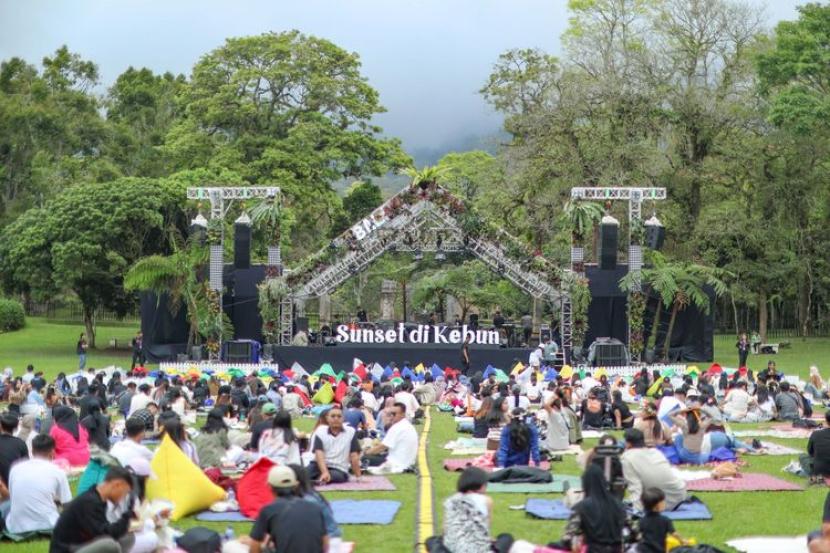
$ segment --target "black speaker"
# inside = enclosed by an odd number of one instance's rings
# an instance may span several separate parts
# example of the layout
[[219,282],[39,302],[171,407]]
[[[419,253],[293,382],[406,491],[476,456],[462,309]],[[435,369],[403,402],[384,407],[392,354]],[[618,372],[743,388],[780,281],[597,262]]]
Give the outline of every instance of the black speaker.
[[599,245],[597,255],[600,269],[605,270],[612,270],[616,268],[617,262],[618,239],[619,231],[619,224],[613,217],[605,216],[600,226],[600,230]]
[[665,227],[658,223],[656,224],[649,224],[648,221],[645,225],[645,246],[653,250],[659,250],[662,248],[665,238]]
[[297,317],[295,323],[296,328],[295,333],[301,331],[308,332],[308,317]]
[[541,325],[540,328],[540,342],[545,342],[551,339],[551,331],[549,326],[547,325]]
[[246,269],[250,268],[250,259],[251,237],[252,232],[250,224],[234,224],[234,267],[238,269]]

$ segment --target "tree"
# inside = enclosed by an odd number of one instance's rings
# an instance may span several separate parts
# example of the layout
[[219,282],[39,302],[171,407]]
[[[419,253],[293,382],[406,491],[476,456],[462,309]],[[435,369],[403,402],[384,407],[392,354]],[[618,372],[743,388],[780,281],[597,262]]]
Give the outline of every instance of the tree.
[[184,190],[180,181],[124,178],[109,182],[80,185],[64,190],[41,209],[32,210],[4,229],[0,238],[0,269],[7,292],[32,294],[43,299],[52,298],[58,291],[69,290],[78,297],[83,307],[84,321],[91,347],[95,346],[95,312],[104,307],[123,314],[135,303],[135,298],[123,288],[124,273],[139,259],[153,253],[164,253],[169,246],[166,238],[169,227],[185,229],[187,224],[182,209]]
[[247,182],[259,184],[279,183],[289,208],[297,213],[298,229],[291,241],[310,248],[319,244],[326,234],[340,203],[331,185],[335,180],[384,174],[410,163],[397,140],[380,138],[381,129],[371,123],[372,116],[383,111],[376,92],[361,74],[359,57],[326,40],[290,31],[227,39],[224,45],[203,56],[194,67],[190,86],[181,91],[180,101],[186,108],[183,116],[169,132],[164,150],[178,168],[225,167],[240,173]]
[[356,181],[350,187],[343,199],[343,207],[350,221],[354,224],[370,214],[375,209],[381,204],[383,200],[380,188],[371,182]]
[[124,289],[128,291],[152,291],[160,301],[165,298],[171,314],[175,316],[183,306],[186,310],[189,325],[188,340],[188,352],[192,345],[199,343],[203,324],[207,317],[208,309],[208,300],[206,292],[206,282],[198,278],[198,274],[204,274],[203,270],[208,260],[207,249],[193,240],[185,240],[174,230],[169,240],[173,247],[173,252],[166,256],[157,254],[142,258],[130,267],[124,277]]
[[106,124],[99,111],[100,104],[91,91],[98,81],[98,67],[62,46],[52,57],[44,57],[41,72],[17,57],[0,63],[0,226],[30,207],[40,206],[65,187],[76,182],[111,179],[120,175],[119,170],[105,158],[103,152],[107,134]]

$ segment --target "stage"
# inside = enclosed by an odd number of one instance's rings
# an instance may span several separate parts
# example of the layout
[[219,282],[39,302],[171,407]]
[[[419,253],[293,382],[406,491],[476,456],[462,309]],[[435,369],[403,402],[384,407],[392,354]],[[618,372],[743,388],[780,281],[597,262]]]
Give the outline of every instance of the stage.
[[[440,368],[451,367],[457,369],[462,369],[460,348],[445,348],[418,346],[393,346],[385,347],[377,345],[368,346],[340,344],[336,346],[282,346],[273,348],[273,360],[281,367],[290,367],[295,361],[311,372],[324,363],[330,363],[336,371],[342,370],[351,371],[352,361],[356,356],[368,365],[376,362],[384,367],[393,361],[401,368],[406,361],[413,367],[420,363],[427,367],[437,364]],[[496,348],[485,346],[478,347],[474,345],[469,348],[472,371],[483,370],[489,365],[508,371],[517,360],[527,365],[530,348]]]

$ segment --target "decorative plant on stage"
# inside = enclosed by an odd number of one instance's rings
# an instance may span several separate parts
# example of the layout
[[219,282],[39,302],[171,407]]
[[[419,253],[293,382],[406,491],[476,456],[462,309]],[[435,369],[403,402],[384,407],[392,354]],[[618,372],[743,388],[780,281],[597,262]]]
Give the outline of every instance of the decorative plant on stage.
[[632,359],[639,360],[644,348],[644,319],[646,303],[646,296],[640,291],[633,291],[629,293],[628,300],[629,338],[629,346]]
[[591,299],[588,279],[574,273],[570,273],[566,284],[571,302],[572,326],[572,340],[575,349],[581,349],[583,345],[588,328],[588,311]]
[[280,318],[281,302],[288,292],[288,286],[285,279],[281,274],[281,268],[277,265],[277,261],[280,257],[280,250],[282,215],[282,207],[278,197],[269,197],[255,205],[250,213],[252,222],[264,231],[268,245],[268,261],[266,268],[265,280],[258,285],[258,304],[263,323],[263,335],[266,343],[278,343],[280,336]]
[[258,304],[263,323],[263,333],[266,343],[274,344],[279,343],[280,335],[280,329],[279,323],[280,315],[280,304],[289,291],[288,285],[282,276],[277,276],[272,278],[268,278],[258,285]]
[[[565,217],[571,230],[573,247],[585,248],[585,238],[592,233],[594,227],[602,218],[604,211],[601,205],[597,203],[588,201],[572,200],[565,205],[564,212]],[[584,260],[572,260],[572,269],[578,273],[584,273]]]

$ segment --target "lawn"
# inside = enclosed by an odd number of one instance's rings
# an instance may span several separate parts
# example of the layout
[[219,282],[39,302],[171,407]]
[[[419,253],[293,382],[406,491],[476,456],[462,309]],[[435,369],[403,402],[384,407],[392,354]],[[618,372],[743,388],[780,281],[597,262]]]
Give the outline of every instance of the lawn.
[[[676,523],[680,533],[728,550],[722,543],[727,539],[752,535],[795,535],[805,533],[819,527],[826,488],[813,486],[800,492],[698,493],[714,514],[714,521]],[[0,336],[0,367],[11,365],[17,372],[31,362],[51,376],[62,370],[71,370],[78,366],[73,347],[81,326],[52,324],[42,319],[30,318],[24,330]],[[397,488],[395,492],[340,493],[327,495],[329,499],[395,499],[403,503],[393,523],[388,526],[344,526],[344,539],[359,543],[358,551],[410,552],[414,545],[417,511],[417,481],[414,475],[391,476]],[[559,538],[564,522],[533,520],[522,512],[508,509],[512,505],[522,505],[529,496],[521,494],[493,494],[495,502],[493,533],[509,532],[517,537],[542,544]],[[443,501],[454,492],[457,475],[443,470],[442,463],[448,453],[442,446],[457,436],[452,418],[433,409],[428,451],[428,457],[434,489],[436,525],[440,528]],[[830,359],[830,339],[794,339],[790,348],[773,357],[784,373],[806,375],[810,364],[817,364],[830,377],[826,360]],[[780,471],[791,457],[745,457],[749,464],[743,471],[764,472],[804,485],[804,481]],[[129,364],[129,351],[102,349],[90,353],[88,365],[99,366]],[[726,366],[734,366],[737,362],[733,337],[719,336],[715,339],[716,360]],[[136,328],[116,326],[100,326],[99,330],[100,344],[106,345],[112,337],[126,343]],[[46,540],[21,544],[3,544],[0,548],[11,553],[45,552],[49,549]],[[563,462],[554,464],[554,471],[561,474],[579,474],[574,457],[566,457]],[[200,523],[191,517],[176,523],[181,528],[204,525],[223,533],[227,523]],[[751,356],[750,367],[759,370],[765,366],[768,356]],[[773,440],[792,447],[804,448],[807,440]],[[231,524],[238,536],[249,531],[249,524]],[[307,417],[297,422],[301,428],[309,428],[313,421]],[[589,440],[584,447],[593,445]]]

